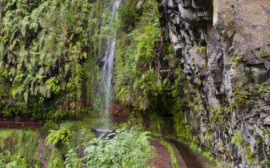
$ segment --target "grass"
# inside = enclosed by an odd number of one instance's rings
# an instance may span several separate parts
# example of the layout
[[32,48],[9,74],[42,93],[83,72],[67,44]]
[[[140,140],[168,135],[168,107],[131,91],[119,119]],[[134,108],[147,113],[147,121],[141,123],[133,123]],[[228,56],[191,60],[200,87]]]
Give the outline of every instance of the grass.
[[[0,147],[3,149],[5,145],[6,150],[1,152],[0,153],[0,154],[4,154],[7,151],[9,151],[10,155],[15,156],[20,156],[26,159],[27,162],[32,165],[39,165],[39,154],[38,156],[39,143],[41,139],[41,134],[39,131],[25,130],[14,130],[0,129]],[[9,144],[9,145],[6,144],[10,143]]]

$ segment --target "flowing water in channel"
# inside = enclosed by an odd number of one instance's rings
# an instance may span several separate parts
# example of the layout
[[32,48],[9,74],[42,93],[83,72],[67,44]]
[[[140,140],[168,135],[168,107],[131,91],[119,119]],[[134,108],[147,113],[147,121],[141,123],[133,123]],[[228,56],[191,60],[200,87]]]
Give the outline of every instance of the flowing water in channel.
[[[101,99],[103,103],[103,109],[106,120],[103,126],[104,128],[108,128],[108,121],[110,117],[110,111],[109,107],[111,103],[111,98],[113,94],[112,90],[113,70],[113,69],[115,54],[116,38],[114,34],[114,37],[106,40],[106,44],[105,53],[102,59],[101,58],[102,66],[102,79],[101,83],[102,89]],[[118,13],[117,10],[121,3],[121,0],[115,0],[110,8],[112,16],[116,21],[118,17]],[[109,29],[114,29],[113,23],[108,23],[107,27],[111,28]],[[111,20],[113,19],[108,19]]]

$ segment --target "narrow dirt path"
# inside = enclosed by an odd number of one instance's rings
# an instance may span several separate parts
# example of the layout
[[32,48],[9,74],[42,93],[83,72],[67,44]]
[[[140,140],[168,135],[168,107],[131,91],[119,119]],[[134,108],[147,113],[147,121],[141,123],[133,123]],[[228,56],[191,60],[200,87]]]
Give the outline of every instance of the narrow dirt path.
[[151,140],[150,143],[155,149],[156,153],[156,157],[155,155],[154,157],[151,161],[151,167],[154,168],[172,168],[171,157],[170,158],[170,153],[167,148],[158,141]]
[[40,141],[39,149],[38,154],[39,154],[39,158],[43,168],[47,168],[47,161],[48,160],[44,159],[43,154],[44,154],[45,140],[43,137]]

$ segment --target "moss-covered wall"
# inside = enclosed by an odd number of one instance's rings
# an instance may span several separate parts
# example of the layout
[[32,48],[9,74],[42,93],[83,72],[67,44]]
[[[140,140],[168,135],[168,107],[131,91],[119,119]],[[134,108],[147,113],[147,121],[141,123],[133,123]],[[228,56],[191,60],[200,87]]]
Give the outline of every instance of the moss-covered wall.
[[35,2],[29,0],[23,1],[7,1],[5,0],[0,2],[0,59],[0,79],[1,91],[0,114],[9,117],[16,115],[27,115],[36,118],[48,118],[55,117],[59,118],[76,114],[89,102],[93,89],[93,84],[95,73],[97,57],[101,55],[102,45],[102,37],[100,34],[100,29],[102,25],[102,15],[107,4],[103,0],[99,0],[94,2],[86,0],[74,1],[58,1],[60,0],[48,1],[44,0]]

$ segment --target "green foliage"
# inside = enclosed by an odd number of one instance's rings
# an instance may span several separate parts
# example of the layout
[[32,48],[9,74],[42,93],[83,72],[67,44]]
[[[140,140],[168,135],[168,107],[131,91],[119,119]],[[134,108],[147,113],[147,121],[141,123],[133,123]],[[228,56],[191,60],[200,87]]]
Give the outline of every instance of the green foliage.
[[13,156],[7,151],[5,151],[4,155],[2,154],[0,154],[0,168],[30,168],[30,166],[27,162],[26,159],[20,156],[14,155]]
[[68,145],[71,135],[71,131],[67,128],[63,127],[58,130],[52,130],[50,134],[46,137],[46,143],[47,145],[50,144],[58,148],[64,147]]
[[262,147],[263,145],[263,150],[264,160],[259,163],[263,166],[268,166],[270,162],[269,158],[268,158],[266,150],[267,150],[266,147],[266,146],[263,142]]
[[242,137],[242,133],[240,132],[238,132],[234,134],[231,140],[231,143],[237,145],[238,146],[244,143],[245,141],[246,140]]
[[84,151],[85,152],[85,156],[83,160],[86,164],[86,166],[91,167],[138,167],[138,168],[143,167],[147,167],[146,162],[151,156],[153,150],[151,146],[149,145],[147,132],[139,132],[134,128],[128,131],[123,129],[119,129],[114,133],[111,134],[111,136],[115,136],[111,139],[107,137],[94,139],[87,144]]
[[119,31],[121,32],[123,31],[127,33],[131,32],[135,27],[136,23],[140,20],[140,16],[139,13],[136,8],[136,3],[137,5],[138,0],[134,0],[136,1],[124,1],[123,3],[118,10],[119,16]]
[[265,58],[269,57],[269,54],[264,52],[263,52],[261,56],[261,58]]
[[249,147],[247,148],[246,149],[245,154],[248,160],[248,165],[255,164],[256,160],[255,162],[256,157],[254,152],[253,154],[250,147]]
[[253,88],[250,89],[250,92],[254,92],[259,93],[262,97],[262,94],[266,92],[266,91],[270,89],[270,79],[269,79],[263,83],[258,85]]
[[216,163],[218,163],[218,162],[215,157],[212,156],[211,152],[203,149],[197,145],[192,142],[189,142],[188,144],[191,149],[197,152],[198,152],[207,158]]
[[192,134],[192,129],[185,121],[185,119],[183,115],[183,112],[179,111],[181,112],[176,113],[175,111],[174,118],[175,124],[175,128],[178,138],[184,141],[186,140],[190,140],[194,141]]
[[41,167],[41,164],[39,160],[38,153],[39,149],[40,137],[39,133],[35,131],[10,130],[1,130],[0,135],[0,150],[0,162],[0,166],[1,168],[1,163],[6,166],[5,168],[9,165],[9,167],[17,168],[18,167],[25,168],[25,167],[29,168],[33,166],[36,167]]
[[77,154],[76,149],[70,148],[67,153],[66,156],[65,162],[66,168],[78,168],[82,167],[82,164],[80,159]]
[[[161,70],[162,67],[158,66],[162,60],[164,61],[170,58],[161,56],[160,48],[157,46],[161,44],[161,37],[160,39],[161,29],[159,23],[158,3],[155,1],[147,1],[144,5],[140,18],[132,28],[128,31],[123,33],[119,33],[119,39],[117,44],[115,68],[116,74],[116,80],[115,89],[117,94],[117,98],[124,104],[132,104],[139,109],[145,110],[149,107],[150,101],[156,101],[150,99],[162,93],[160,92],[167,87],[168,79],[161,79],[161,71],[167,72],[167,67]],[[130,12],[127,10],[133,10],[126,8],[121,8],[120,12],[125,13]],[[126,22],[125,18],[121,17],[119,22],[124,24]],[[134,12],[137,12],[136,16],[139,16],[140,11],[136,11],[134,5]],[[127,4],[133,4],[133,1],[126,1]],[[159,47],[166,48],[167,44]],[[165,54],[169,53],[164,52]]]
[[201,54],[206,54],[206,46],[201,46],[199,50]]
[[[264,93],[270,89],[270,79],[268,79],[268,80],[261,84],[258,84],[252,87],[248,90],[244,88],[244,84],[241,82],[236,84],[233,89],[233,94],[232,92],[233,99],[231,102],[232,105],[236,107],[239,105],[243,105],[247,102],[251,102],[255,103],[255,96],[256,96],[263,99],[263,97]],[[249,96],[252,95],[253,95],[253,97]]]
[[233,94],[232,94],[234,101],[234,103],[232,100],[232,105],[236,106],[239,105],[243,105],[249,97],[250,96],[250,92],[249,91],[244,89],[243,87],[243,83],[237,83],[233,89]]
[[49,161],[48,160],[48,164],[47,167],[50,168],[57,168],[55,167],[59,168],[62,168],[66,167],[64,165],[64,161],[62,157],[62,154],[60,150],[54,150],[52,153],[52,154]]
[[234,65],[238,65],[238,63],[242,60],[243,56],[244,55],[233,55],[231,58],[232,64]]
[[[10,86],[9,94],[4,96],[0,94],[2,100],[0,104],[4,104],[9,107],[12,106],[18,106],[26,108],[35,104],[48,106],[48,101],[56,99],[59,95],[65,94],[67,98],[67,102],[61,101],[57,101],[58,107],[67,110],[79,108],[78,103],[82,93],[81,90],[83,74],[83,70],[82,65],[88,54],[94,50],[96,39],[92,38],[100,29],[92,30],[92,26],[96,26],[100,14],[95,15],[101,7],[101,0],[94,2],[87,0],[70,1],[68,0],[61,1],[57,0],[48,1],[48,0],[35,1],[29,0],[15,0],[11,1],[7,0],[2,0],[0,3],[0,61],[0,77],[5,79],[6,83]],[[95,4],[98,4],[96,8],[92,9]],[[14,100],[10,100],[11,96]]]
[[159,24],[158,21],[160,20],[156,20],[152,23],[153,25],[145,26],[143,30],[142,29],[143,33],[139,34],[137,41],[138,42],[137,49],[138,51],[136,55],[136,60],[137,62],[142,61],[149,61],[150,66],[153,62],[156,55],[155,50],[155,44],[159,39],[160,32],[160,28],[156,26],[154,26]]

